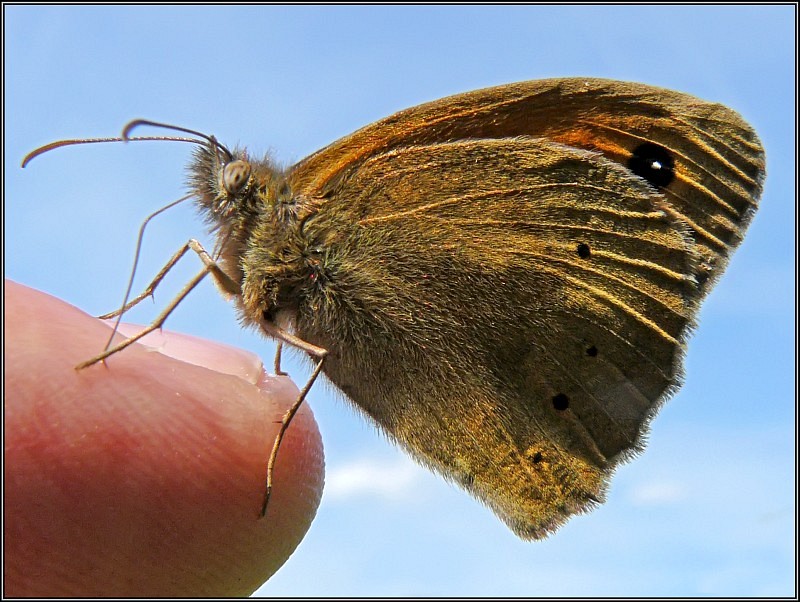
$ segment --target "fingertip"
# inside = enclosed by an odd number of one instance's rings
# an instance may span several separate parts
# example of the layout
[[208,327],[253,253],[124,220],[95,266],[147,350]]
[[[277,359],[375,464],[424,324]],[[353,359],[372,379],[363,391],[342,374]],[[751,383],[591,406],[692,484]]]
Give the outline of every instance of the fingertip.
[[182,357],[182,361],[136,344],[106,362],[77,372],[73,367],[104,344],[108,327],[63,302],[6,280],[6,342],[6,593],[14,595],[148,596],[249,595],[283,564],[309,528],[321,496],[324,467],[321,439],[310,409],[304,404],[290,426],[278,457],[274,490],[266,518],[259,519],[268,456],[283,413],[297,398],[298,390],[288,378],[265,376],[261,362],[251,354],[166,333],[156,347]]

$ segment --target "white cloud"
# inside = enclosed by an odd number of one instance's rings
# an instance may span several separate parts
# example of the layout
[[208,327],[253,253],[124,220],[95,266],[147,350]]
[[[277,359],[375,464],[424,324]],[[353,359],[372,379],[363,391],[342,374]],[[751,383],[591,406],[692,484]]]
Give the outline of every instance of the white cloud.
[[326,477],[325,496],[328,500],[341,500],[367,496],[376,496],[396,500],[412,495],[424,469],[414,464],[409,458],[389,461],[359,460],[329,470]]
[[644,483],[632,489],[629,495],[630,499],[633,504],[641,506],[666,505],[680,502],[686,499],[688,494],[686,486],[677,482],[662,481],[656,482]]

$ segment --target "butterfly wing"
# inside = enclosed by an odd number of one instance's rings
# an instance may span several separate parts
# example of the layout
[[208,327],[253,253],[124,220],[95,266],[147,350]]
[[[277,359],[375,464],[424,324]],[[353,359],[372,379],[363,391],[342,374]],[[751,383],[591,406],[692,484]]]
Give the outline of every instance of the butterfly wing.
[[372,155],[405,146],[469,139],[497,139],[523,135],[538,137],[597,152],[643,176],[664,194],[667,204],[665,208],[691,228],[700,256],[698,298],[707,292],[714,281],[716,267],[724,267],[726,258],[739,243],[756,207],[761,192],[765,165],[763,149],[754,130],[733,111],[720,104],[707,102],[678,92],[642,84],[590,78],[571,78],[527,81],[460,94],[407,109],[361,129],[308,157],[293,168],[294,189],[304,191],[308,198],[321,202],[339,182]]
[[[709,277],[738,240],[755,205],[764,161],[754,135],[731,111],[674,94],[672,105],[651,88],[594,81],[561,80],[519,85],[464,95],[406,111],[365,129],[307,159],[292,175],[293,187],[307,200],[304,233],[324,250],[316,292],[297,312],[297,335],[330,350],[324,369],[330,380],[416,458],[480,497],[523,538],[541,538],[575,514],[602,500],[605,485],[616,464],[638,449],[648,420],[679,382],[682,345]],[[646,174],[671,172],[659,190],[634,172],[637,149],[647,144]],[[545,123],[546,138],[525,135],[524,124]],[[502,97],[489,113],[480,113],[493,97]],[[608,110],[609,97],[619,102]]]

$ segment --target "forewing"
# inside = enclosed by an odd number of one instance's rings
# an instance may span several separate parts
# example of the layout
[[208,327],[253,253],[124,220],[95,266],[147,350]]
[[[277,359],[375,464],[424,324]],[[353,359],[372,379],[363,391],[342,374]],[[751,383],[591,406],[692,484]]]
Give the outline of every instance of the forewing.
[[706,293],[730,251],[738,244],[758,202],[764,175],[764,153],[756,134],[736,113],[725,107],[670,90],[640,84],[588,78],[570,78],[523,82],[460,94],[408,109],[366,127],[316,153],[294,167],[292,176],[295,187],[315,205],[326,201],[339,181],[346,178],[370,157],[397,148],[470,139],[504,138],[524,135],[544,138],[578,148],[600,152],[606,157],[643,175],[662,191],[667,202],[664,208],[690,227],[700,255],[698,298]]

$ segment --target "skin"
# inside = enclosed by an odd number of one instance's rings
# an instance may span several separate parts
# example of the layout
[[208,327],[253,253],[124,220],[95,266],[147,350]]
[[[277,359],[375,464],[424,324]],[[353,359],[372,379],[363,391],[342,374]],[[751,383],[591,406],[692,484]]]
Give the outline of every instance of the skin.
[[109,334],[108,325],[55,298],[7,280],[5,284],[5,330],[4,595],[9,596],[119,596],[243,596],[251,594],[285,562],[309,528],[321,496],[324,467],[321,439],[309,407],[305,404],[293,421],[280,450],[274,487],[266,518],[259,518],[267,459],[282,416],[299,392],[287,377],[266,377],[259,359],[246,353],[188,337],[158,333],[144,342],[157,348],[136,344],[102,363],[77,372],[73,366],[101,350]]

